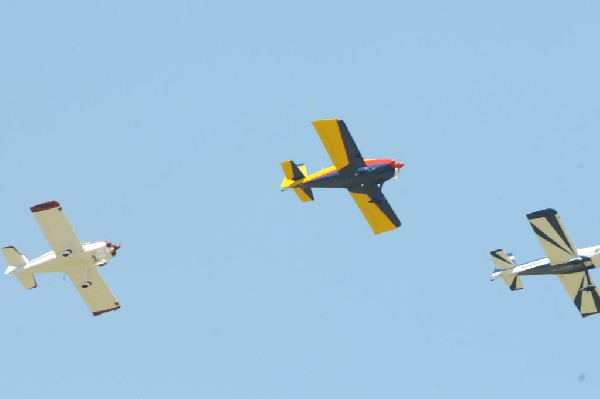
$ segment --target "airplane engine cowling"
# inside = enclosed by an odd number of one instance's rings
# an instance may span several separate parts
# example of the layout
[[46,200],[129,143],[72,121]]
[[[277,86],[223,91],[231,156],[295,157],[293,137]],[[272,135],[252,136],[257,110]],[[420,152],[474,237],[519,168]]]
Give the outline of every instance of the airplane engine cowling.
[[118,249],[120,249],[121,245],[119,244],[110,244],[110,242],[108,246],[107,244],[107,247],[109,250],[112,256],[115,257],[117,253]]

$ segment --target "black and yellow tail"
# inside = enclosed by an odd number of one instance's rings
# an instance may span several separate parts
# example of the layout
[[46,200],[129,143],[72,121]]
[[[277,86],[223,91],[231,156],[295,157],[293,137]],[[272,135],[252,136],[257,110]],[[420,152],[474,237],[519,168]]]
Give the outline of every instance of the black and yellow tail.
[[[495,267],[494,274],[501,271],[512,269],[516,266],[514,262],[514,257],[512,253],[506,254],[504,250],[500,249],[491,252],[492,258],[496,268]],[[500,275],[503,279],[511,291],[519,290],[523,288],[520,276],[512,274],[508,275]]]
[[280,186],[282,190],[284,190],[292,188],[301,200],[304,202],[314,201],[314,197],[311,189],[298,186],[303,182],[307,174],[307,170],[305,164],[295,164],[292,160],[288,160],[281,163],[285,176]]

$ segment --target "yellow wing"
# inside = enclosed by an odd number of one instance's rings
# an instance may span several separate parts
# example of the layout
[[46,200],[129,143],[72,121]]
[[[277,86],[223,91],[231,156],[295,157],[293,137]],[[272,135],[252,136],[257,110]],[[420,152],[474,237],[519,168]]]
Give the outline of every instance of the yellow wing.
[[334,165],[338,171],[348,166],[352,166],[353,168],[357,168],[365,166],[364,160],[345,124],[342,120],[337,119],[315,120],[312,123],[320,137]]
[[375,234],[379,234],[385,232],[396,229],[401,223],[381,191],[378,186],[372,186],[368,187],[359,187],[348,190]]

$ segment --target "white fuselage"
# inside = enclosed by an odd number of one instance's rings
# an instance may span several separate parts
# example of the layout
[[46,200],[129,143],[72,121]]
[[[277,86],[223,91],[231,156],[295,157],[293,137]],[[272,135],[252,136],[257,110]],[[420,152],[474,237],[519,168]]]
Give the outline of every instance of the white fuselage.
[[519,275],[532,275],[555,274],[566,274],[578,272],[591,269],[600,266],[600,246],[589,247],[577,249],[578,257],[572,259],[562,264],[552,265],[547,258],[539,259],[504,270],[495,271],[491,276],[491,281],[498,278]]
[[82,243],[83,251],[79,252],[56,254],[52,251],[44,254],[32,260],[28,260],[26,264],[17,268],[10,266],[5,273],[18,273],[25,272],[34,273],[65,272],[77,270],[89,267],[105,265],[114,255],[116,250],[111,244],[104,241]]

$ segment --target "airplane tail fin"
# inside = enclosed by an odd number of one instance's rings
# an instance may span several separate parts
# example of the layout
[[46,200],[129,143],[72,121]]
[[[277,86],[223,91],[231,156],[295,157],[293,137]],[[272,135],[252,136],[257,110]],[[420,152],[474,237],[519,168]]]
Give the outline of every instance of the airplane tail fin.
[[8,264],[8,267],[13,269],[9,271],[7,268],[7,273],[9,273],[16,268],[23,266],[28,262],[27,256],[20,254],[13,246],[3,247],[2,250],[3,254]]
[[304,202],[314,201],[314,197],[311,188],[296,187],[303,181],[307,174],[307,170],[305,164],[295,164],[292,160],[288,160],[281,163],[285,176],[280,186],[282,190],[293,188],[297,196]]
[[[9,274],[20,267],[26,265],[28,261],[26,255],[20,254],[14,247],[11,246],[2,248],[3,254],[7,261],[8,266],[4,274]],[[27,289],[38,287],[32,272],[20,272],[15,274],[23,286]]]
[[294,191],[298,197],[299,197],[302,202],[309,202],[314,200],[314,197],[311,189],[309,188],[305,188],[298,187],[294,188]]
[[494,262],[495,266],[494,274],[496,274],[503,279],[511,291],[519,290],[523,288],[520,276],[516,275],[501,275],[500,272],[511,269],[515,267],[514,258],[513,254],[511,253],[506,254],[501,248],[490,253]]
[[281,185],[281,188],[289,188],[290,185],[306,177],[307,173],[306,166],[303,164],[297,164],[290,160],[282,161],[281,165],[285,175],[285,177]]
[[520,276],[516,275],[512,276],[504,276],[502,277],[505,282],[512,292],[513,291],[514,291],[522,289],[523,287]]

